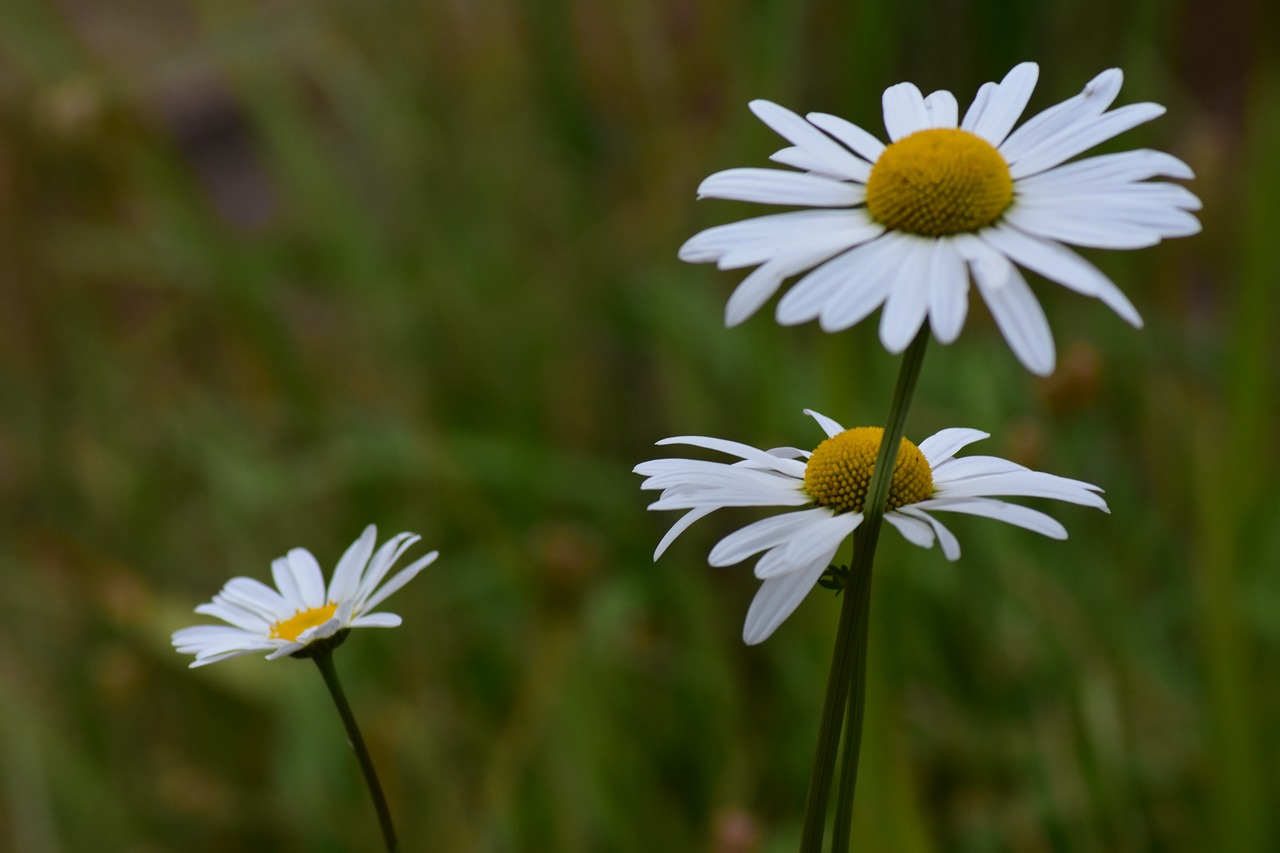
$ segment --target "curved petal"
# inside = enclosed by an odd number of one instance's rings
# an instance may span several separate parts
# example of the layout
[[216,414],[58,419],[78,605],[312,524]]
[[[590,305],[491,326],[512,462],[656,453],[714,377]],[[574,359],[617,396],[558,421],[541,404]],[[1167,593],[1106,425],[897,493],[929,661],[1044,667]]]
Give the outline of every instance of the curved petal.
[[924,99],[924,104],[929,120],[929,128],[956,128],[958,124],[958,105],[956,99],[952,93],[946,90],[939,90],[932,93]]
[[963,128],[985,139],[998,148],[1002,144],[1026,107],[1038,79],[1038,65],[1032,62],[1024,62],[1011,69],[998,85],[986,84],[993,87],[984,93],[985,86],[979,90],[979,95],[965,117]]
[[979,430],[966,428],[948,428],[931,435],[917,445],[932,469],[936,469],[950,458],[960,449],[974,442],[988,438],[990,434]]
[[676,444],[698,447],[723,453],[752,461],[762,466],[788,475],[803,477],[804,465],[793,459],[781,458],[753,446],[730,440],[704,436],[677,436],[662,439],[655,443],[659,446],[664,446]]
[[1076,125],[1102,114],[1116,98],[1123,81],[1123,74],[1118,68],[1112,68],[1101,73],[1091,80],[1080,94],[1049,108],[1034,116],[1014,131],[1009,136],[999,147],[1001,153],[1010,165],[1031,150]]
[[804,168],[844,178],[865,182],[870,172],[871,165],[834,141],[816,127],[793,112],[770,101],[757,99],[750,102],[749,107],[757,117],[807,155],[809,159],[801,161]]
[[988,498],[966,498],[962,499],[933,499],[913,505],[918,509],[953,512],[990,518],[1032,531],[1056,539],[1067,539],[1067,531],[1059,522],[1042,512],[1026,507]]
[[840,117],[823,113],[812,112],[807,114],[806,119],[827,133],[869,162],[874,163],[883,152],[886,146],[872,134],[858,126]]
[[1058,165],[1072,157],[1130,129],[1160,116],[1166,111],[1163,106],[1152,103],[1138,103],[1119,108],[1081,125],[1049,138],[1037,146],[1028,150],[1015,161],[1010,160],[1010,175],[1016,180],[1032,175]]
[[999,225],[981,232],[980,237],[997,251],[1004,254],[1014,262],[1081,294],[1096,297],[1136,328],[1142,328],[1142,320],[1136,309],[1119,288],[1103,273],[1076,253],[1056,242],[1028,234],[1008,225]]
[[811,409],[804,409],[803,413],[815,419],[828,437],[832,437],[845,431],[845,428],[833,419],[823,414]]
[[905,82],[888,87],[882,97],[882,103],[886,130],[891,141],[896,141],[906,136],[929,127],[929,116],[922,93],[913,83]]
[[930,526],[937,537],[941,548],[946,559],[953,562],[959,559],[960,551],[958,540],[947,527],[929,514],[918,508],[918,505],[899,507],[898,513],[922,520]]
[[756,645],[768,638],[785,619],[792,614],[826,569],[834,553],[834,549],[826,559],[816,560],[810,565],[799,570],[764,581],[750,605],[743,629],[743,641],[749,645]]
[[968,273],[963,259],[952,243],[946,240],[937,240],[928,277],[930,283],[929,304],[929,318],[933,333],[940,343],[950,344],[958,337],[967,314],[969,282]]
[[756,564],[754,571],[758,578],[764,579],[803,570],[815,560],[821,559],[825,566],[846,537],[861,524],[863,517],[861,513],[843,513],[834,515],[827,511],[826,517],[808,521],[805,536],[794,536],[766,552]]
[[1047,376],[1053,372],[1055,361],[1053,338],[1043,311],[1025,281],[1008,259],[971,235],[959,235],[956,239],[957,247],[969,262],[975,281],[999,329],[1020,361],[1036,375]]
[[912,516],[896,511],[889,511],[883,516],[884,520],[897,529],[908,542],[923,548],[931,548],[935,539],[933,530],[928,523]]
[[901,235],[909,244],[909,250],[902,253],[900,264],[894,274],[880,322],[880,340],[890,353],[897,354],[905,350],[924,322],[928,312],[930,282],[928,276],[938,240]]
[[735,168],[712,174],[701,183],[697,191],[698,198],[716,198],[770,204],[821,207],[850,207],[859,202],[861,193],[853,184],[811,174],[760,168]]
[[287,553],[288,567],[296,584],[303,604],[309,608],[324,606],[326,592],[322,570],[314,556],[305,548],[294,548]]
[[342,602],[352,598],[358,588],[359,582],[376,544],[376,525],[370,524],[364,530],[360,536],[349,546],[340,559],[329,584],[328,599],[335,602]]
[[720,540],[709,554],[708,563],[713,566],[720,567],[733,565],[753,555],[779,546],[794,538],[804,538],[809,528],[832,517],[832,511],[826,508],[819,507],[766,518],[752,523]]

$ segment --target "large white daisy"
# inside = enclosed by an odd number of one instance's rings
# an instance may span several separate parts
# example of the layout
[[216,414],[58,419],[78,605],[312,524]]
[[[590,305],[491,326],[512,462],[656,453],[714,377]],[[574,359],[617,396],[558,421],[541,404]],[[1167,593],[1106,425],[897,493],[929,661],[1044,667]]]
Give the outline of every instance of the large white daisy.
[[738,286],[726,306],[726,325],[740,324],[772,297],[785,278],[810,270],[777,302],[777,321],[793,325],[816,319],[826,332],[854,326],[884,304],[879,337],[890,352],[902,352],[927,318],[937,340],[948,344],[958,336],[966,316],[970,275],[1017,358],[1036,374],[1051,374],[1055,359],[1052,335],[1042,309],[1016,265],[1027,268],[1080,293],[1097,297],[1135,327],[1142,322],[1132,303],[1101,271],[1063,244],[1097,248],[1132,249],[1199,232],[1198,199],[1181,185],[1146,180],[1158,176],[1188,179],[1194,174],[1180,159],[1155,150],[1134,150],[1065,162],[1100,143],[1164,113],[1157,103],[1132,104],[1108,111],[1122,84],[1122,71],[1113,68],[1098,75],[1078,95],[1041,112],[1014,130],[1037,81],[1036,63],[1015,66],[999,84],[984,83],[961,120],[955,96],[943,89],[926,96],[911,82],[891,86],[882,97],[889,145],[844,119],[821,113],[798,115],[765,99],[750,102],[753,113],[792,144],[770,158],[802,172],[742,167],[715,173],[700,184],[698,196],[807,208],[709,228],[683,244],[678,256],[688,262],[715,262],[722,269],[757,267]]
[[203,625],[177,630],[171,637],[178,653],[196,655],[192,668],[255,652],[268,652],[268,660],[290,655],[346,629],[364,627],[396,627],[403,621],[397,614],[371,611],[437,558],[438,551],[429,552],[383,583],[386,575],[405,550],[420,539],[416,534],[399,533],[375,551],[376,527],[370,524],[341,557],[327,588],[319,565],[310,551],[298,547],[272,562],[275,589],[253,579],[239,576],[228,581],[211,602],[198,606],[194,612],[224,620],[228,625]]
[[[662,539],[653,557],[656,561],[676,537],[696,521],[725,506],[794,506],[798,510],[756,521],[722,539],[708,555],[711,566],[729,566],[761,552],[754,573],[763,583],[747,612],[743,640],[751,645],[765,640],[791,614],[828,567],[841,543],[864,521],[863,506],[883,432],[878,426],[846,429],[828,417],[806,409],[829,436],[811,453],[791,447],[764,451],[732,440],[687,435],[658,441],[658,445],[683,444],[723,452],[740,458],[733,463],[687,459],[658,459],[639,464],[633,471],[646,477],[641,488],[662,490],[651,510],[687,510]],[[954,457],[957,450],[989,435],[975,429],[944,429],[916,445],[904,438],[900,444],[884,519],[912,543],[927,548],[937,541],[947,559],[957,560],[961,551],[954,535],[930,513],[942,511],[989,517],[1057,539],[1067,538],[1062,524],[1038,510],[994,499],[998,496],[1040,497],[1108,510],[1097,486],[1029,469],[1007,460],[988,456]]]

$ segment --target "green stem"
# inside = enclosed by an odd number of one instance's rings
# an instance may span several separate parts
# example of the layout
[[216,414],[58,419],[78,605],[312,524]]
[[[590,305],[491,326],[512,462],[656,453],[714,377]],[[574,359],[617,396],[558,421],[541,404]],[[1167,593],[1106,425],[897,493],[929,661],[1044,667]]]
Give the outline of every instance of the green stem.
[[312,656],[334,701],[365,778],[381,828],[388,853],[396,852],[398,842],[388,807],[372,761],[339,681],[332,657],[332,648],[318,649]]
[[[844,597],[823,707],[802,832],[801,853],[821,853],[828,801],[843,713],[849,703],[849,716],[832,851],[847,850],[860,746],[863,711],[872,563],[892,479],[892,471],[930,333],[925,325],[905,353],[864,506],[864,519],[854,537],[854,553]],[[852,705],[848,702],[851,683],[854,689]]]

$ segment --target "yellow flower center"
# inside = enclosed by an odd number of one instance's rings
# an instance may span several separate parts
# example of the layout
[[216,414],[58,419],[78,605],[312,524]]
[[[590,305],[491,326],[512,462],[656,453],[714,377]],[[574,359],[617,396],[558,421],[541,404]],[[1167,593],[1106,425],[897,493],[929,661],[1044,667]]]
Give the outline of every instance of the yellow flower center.
[[1007,163],[995,147],[975,134],[952,128],[934,128],[913,133],[889,145],[874,164],[867,183],[866,202],[871,215],[888,228],[933,237],[976,231],[997,221],[1013,199],[1013,184]]
[[[823,441],[813,452],[805,469],[804,490],[817,504],[831,508],[836,512],[862,512],[884,430],[878,427],[860,427],[847,430]],[[891,510],[929,498],[933,491],[932,472],[927,461],[916,445],[903,437],[894,467],[887,508]]]
[[271,638],[294,642],[304,631],[322,624],[332,617],[336,611],[337,605],[333,603],[329,603],[322,606],[297,611],[294,616],[278,622],[271,627]]

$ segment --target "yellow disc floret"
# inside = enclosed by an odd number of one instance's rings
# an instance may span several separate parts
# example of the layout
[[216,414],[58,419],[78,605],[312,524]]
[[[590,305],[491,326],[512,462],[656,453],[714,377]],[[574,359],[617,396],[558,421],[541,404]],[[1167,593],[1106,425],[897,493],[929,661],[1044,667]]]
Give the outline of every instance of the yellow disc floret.
[[315,627],[324,623],[332,617],[336,611],[337,605],[332,602],[321,606],[297,611],[294,616],[276,623],[271,627],[271,638],[280,639],[293,642],[306,630]]
[[933,237],[976,231],[995,223],[1013,199],[1013,184],[1007,163],[994,146],[976,135],[956,128],[934,128],[916,132],[900,139],[887,147],[874,164],[866,186],[866,203],[871,215],[888,228]]
[[[817,504],[829,507],[836,512],[862,512],[884,430],[878,427],[860,427],[847,430],[823,441],[813,452],[805,469],[804,490]],[[912,442],[903,437],[895,463],[887,506],[888,511],[931,497],[933,487],[931,468],[922,453]]]

